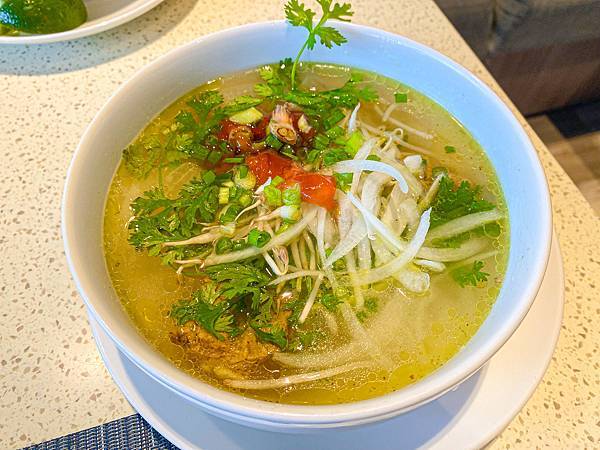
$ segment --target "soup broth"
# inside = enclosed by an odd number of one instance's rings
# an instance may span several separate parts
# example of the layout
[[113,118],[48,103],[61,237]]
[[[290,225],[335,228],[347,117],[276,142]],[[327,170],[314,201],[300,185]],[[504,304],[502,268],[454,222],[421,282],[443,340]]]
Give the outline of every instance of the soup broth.
[[[477,331],[492,307],[500,288],[508,254],[507,212],[495,172],[480,146],[453,116],[418,91],[382,76],[327,64],[305,64],[300,74],[301,89],[316,96],[352,85],[356,91],[366,88],[358,110],[342,104],[337,118],[291,100],[265,96],[264,102],[221,117],[212,130],[214,147],[196,144],[204,115],[199,98],[218,89],[226,106],[242,96],[268,94],[270,74],[279,74],[280,65],[229,75],[199,87],[174,102],[150,122],[125,152],[108,193],[104,224],[104,246],[107,265],[115,290],[133,323],[150,344],[183,371],[221,388],[266,401],[299,404],[331,404],[361,400],[395,391],[430,374],[454,356]],[[136,204],[136,198],[176,200],[184,188],[188,198],[205,194],[209,186],[216,186],[218,215],[198,209],[176,212],[177,223],[165,219],[158,237],[155,216],[169,210],[169,204],[156,200],[151,206]],[[223,263],[254,267],[266,278],[238,297],[220,291],[222,283],[245,284],[243,270],[222,281],[226,266],[210,265],[226,255],[243,255],[244,250],[253,256]],[[268,251],[269,245],[310,217],[299,235]],[[328,266],[329,254],[342,254],[343,243],[358,239],[358,243]],[[278,157],[293,171],[282,176],[272,171]],[[233,198],[240,203],[228,222],[221,220]],[[419,252],[402,265],[399,259],[416,245]],[[291,146],[278,132],[297,133],[297,141]],[[315,186],[303,184],[315,173],[322,177]],[[203,184],[198,191],[187,188],[194,179]],[[193,230],[177,231],[187,219]],[[199,316],[199,311],[213,311],[212,319]],[[177,243],[202,235],[186,247]],[[269,158],[270,172],[265,175],[264,158]],[[315,381],[306,381],[307,374],[318,374]],[[209,160],[215,148],[225,151]],[[422,231],[428,232],[422,243],[417,242]],[[409,187],[402,193],[402,179]],[[218,291],[206,292],[208,284]],[[332,197],[325,195],[333,184]]]

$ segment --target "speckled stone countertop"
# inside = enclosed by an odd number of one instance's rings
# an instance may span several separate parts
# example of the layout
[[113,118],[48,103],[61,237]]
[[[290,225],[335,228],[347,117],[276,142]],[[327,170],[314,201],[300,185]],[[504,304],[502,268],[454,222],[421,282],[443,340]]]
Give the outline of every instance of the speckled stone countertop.
[[[168,0],[141,18],[111,31],[77,41],[40,46],[0,46],[0,210],[2,263],[0,270],[0,448],[20,447],[66,434],[133,413],[131,408],[110,378],[94,345],[84,308],[68,272],[60,234],[60,201],[67,167],[83,130],[114,90],[141,67],[171,49],[207,33],[235,25],[282,17],[282,1],[238,0],[233,10],[231,2],[200,0]],[[600,448],[600,360],[598,352],[600,329],[596,323],[600,317],[600,221],[562,169],[521,118],[531,136],[545,168],[552,194],[555,228],[560,240],[566,279],[566,299],[564,319],[558,346],[546,376],[523,410],[492,444],[491,448]],[[503,96],[495,82],[431,0],[353,0],[356,13],[354,21],[396,32],[435,48],[468,68]]]

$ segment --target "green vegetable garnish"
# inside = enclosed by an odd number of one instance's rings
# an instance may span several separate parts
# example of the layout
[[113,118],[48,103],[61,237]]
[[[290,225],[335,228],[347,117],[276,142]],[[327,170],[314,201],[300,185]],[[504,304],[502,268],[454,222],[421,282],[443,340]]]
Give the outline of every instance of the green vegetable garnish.
[[453,146],[452,146],[449,145],[444,147],[446,153],[454,153],[456,152],[456,148]]
[[170,316],[175,319],[178,325],[182,325],[189,321],[193,321],[199,324],[207,331],[220,340],[224,339],[223,333],[229,333],[233,331],[234,316],[228,312],[231,305],[228,301],[218,301],[219,293],[213,283],[207,283],[203,287],[192,294],[191,300],[183,300],[173,306],[170,312]]
[[249,244],[259,248],[263,247],[268,243],[271,238],[270,234],[267,232],[259,230],[255,228],[249,232],[247,240]]
[[480,283],[487,281],[489,274],[481,271],[484,265],[483,261],[474,261],[472,265],[468,265],[456,268],[450,272],[454,280],[462,287],[469,285],[476,286]]
[[462,181],[457,188],[450,177],[446,176],[441,178],[438,192],[432,204],[431,223],[431,228],[434,228],[453,219],[472,213],[490,210],[494,208],[493,204],[481,198],[481,186],[472,185],[467,181]]
[[303,27],[307,29],[309,33],[307,38],[298,53],[294,61],[291,72],[291,86],[293,91],[296,87],[296,73],[298,64],[301,57],[306,48],[313,50],[319,36],[321,43],[328,48],[332,48],[333,44],[340,46],[348,40],[337,30],[333,27],[325,26],[326,20],[333,19],[349,22],[352,15],[351,5],[346,3],[342,4],[336,3],[332,4],[332,0],[316,0],[322,10],[322,16],[315,26],[312,19],[316,16],[316,13],[297,0],[290,0],[285,6],[285,13],[288,21],[291,25]]
[[401,92],[397,92],[394,94],[395,102],[398,103],[406,103],[408,100],[408,94],[406,93]]
[[282,205],[282,195],[281,190],[271,184],[266,186],[265,187],[263,193],[266,201],[268,205],[273,207],[277,207]]
[[4,0],[0,2],[0,24],[5,26],[12,30],[20,32],[35,34],[48,34],[66,31],[77,27],[84,23],[87,19],[87,11],[85,5],[82,0]]

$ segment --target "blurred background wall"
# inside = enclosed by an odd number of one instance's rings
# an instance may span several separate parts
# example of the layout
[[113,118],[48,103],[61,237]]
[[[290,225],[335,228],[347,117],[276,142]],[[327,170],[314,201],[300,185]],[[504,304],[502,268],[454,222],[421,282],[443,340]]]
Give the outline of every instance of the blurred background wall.
[[600,0],[435,0],[439,6],[520,110],[594,208],[600,214]]

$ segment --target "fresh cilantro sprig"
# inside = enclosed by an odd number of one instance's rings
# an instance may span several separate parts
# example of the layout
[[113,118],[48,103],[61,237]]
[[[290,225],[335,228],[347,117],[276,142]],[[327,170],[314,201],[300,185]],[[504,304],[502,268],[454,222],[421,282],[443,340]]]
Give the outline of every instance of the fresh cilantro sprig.
[[220,340],[224,339],[223,333],[232,333],[234,330],[234,317],[229,310],[232,306],[230,302],[226,301],[219,301],[220,294],[213,283],[207,283],[200,289],[194,292],[190,300],[183,300],[173,306],[170,312],[170,316],[176,321],[178,325],[183,325],[189,321],[193,321],[200,325],[207,331]]
[[468,265],[457,268],[451,271],[451,275],[456,282],[463,288],[468,285],[476,287],[480,283],[487,281],[489,275],[490,274],[482,271],[481,270],[485,264],[481,261],[474,261],[472,265]]
[[456,218],[469,214],[493,209],[494,205],[481,197],[481,187],[476,185],[471,185],[468,181],[464,180],[457,187],[450,177],[446,176],[441,178],[438,192],[432,204],[431,223],[431,228],[434,228]]
[[130,231],[129,243],[139,250],[147,249],[150,256],[160,256],[165,264],[169,264],[176,259],[186,259],[190,257],[197,257],[207,252],[209,247],[202,245],[174,247],[162,247],[165,242],[184,240],[200,233],[203,227],[201,223],[213,222],[216,216],[218,205],[218,185],[208,185],[200,180],[193,180],[182,188],[177,198],[167,198],[160,188],[154,188],[132,202],[131,207],[134,216],[128,225]]
[[306,28],[309,34],[306,40],[300,49],[294,61],[291,72],[291,81],[292,91],[296,86],[296,71],[301,57],[306,48],[313,50],[317,42],[317,37],[320,38],[320,43],[331,49],[334,44],[339,46],[348,41],[337,29],[324,24],[330,19],[335,19],[343,21],[350,21],[353,14],[351,10],[351,5],[347,3],[342,4],[336,3],[332,4],[332,0],[316,0],[322,10],[322,15],[316,25],[312,23],[316,13],[297,0],[290,0],[285,6],[285,12],[287,20],[292,26],[298,26]]

